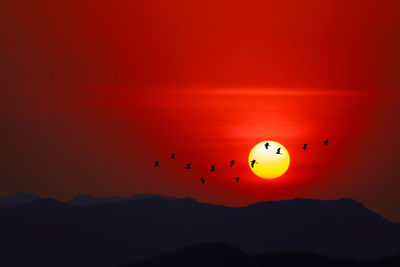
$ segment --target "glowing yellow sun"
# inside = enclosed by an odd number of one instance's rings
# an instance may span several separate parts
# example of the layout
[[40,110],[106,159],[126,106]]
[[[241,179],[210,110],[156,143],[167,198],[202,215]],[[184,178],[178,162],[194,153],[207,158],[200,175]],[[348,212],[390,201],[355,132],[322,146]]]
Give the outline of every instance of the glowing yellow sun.
[[289,154],[287,150],[284,146],[277,142],[273,141],[263,141],[254,146],[249,155],[249,165],[251,170],[258,176],[265,179],[274,179],[283,175],[287,170],[289,166],[290,162],[290,158]]

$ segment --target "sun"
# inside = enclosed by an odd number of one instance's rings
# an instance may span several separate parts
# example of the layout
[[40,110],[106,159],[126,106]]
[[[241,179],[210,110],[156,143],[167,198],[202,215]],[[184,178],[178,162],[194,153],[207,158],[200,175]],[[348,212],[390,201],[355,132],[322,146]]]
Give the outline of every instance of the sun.
[[254,146],[249,155],[249,165],[251,170],[258,176],[265,179],[274,179],[279,177],[283,175],[287,170],[289,166],[290,162],[290,157],[288,152],[286,148],[281,144],[277,142],[273,141],[263,141]]

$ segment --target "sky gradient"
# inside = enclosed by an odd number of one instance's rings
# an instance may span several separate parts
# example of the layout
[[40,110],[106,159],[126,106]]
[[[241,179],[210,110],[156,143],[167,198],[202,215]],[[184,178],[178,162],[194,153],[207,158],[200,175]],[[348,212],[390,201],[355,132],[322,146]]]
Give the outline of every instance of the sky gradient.
[[[43,196],[66,200],[83,193],[104,196],[116,195],[127,196],[136,193],[154,193],[178,196],[190,196],[202,201],[235,206],[265,200],[287,199],[296,197],[330,199],[344,197],[355,198],[392,221],[400,222],[400,190],[398,151],[400,147],[399,134],[400,38],[399,5],[397,1],[182,1],[101,1],[5,1],[0,9],[2,31],[1,56],[0,120],[3,126],[0,135],[0,195],[6,195],[17,191],[36,192]],[[263,140],[275,140],[285,145],[291,156],[291,164],[287,173],[276,180],[266,181],[256,177],[248,167],[247,158],[252,146]],[[327,149],[321,142],[326,138],[332,142]],[[238,161],[234,169],[228,168],[231,159]],[[311,150],[304,152],[300,147],[307,142]],[[185,170],[184,165],[190,160],[193,170]],[[217,172],[209,173],[210,164],[215,164]],[[174,152],[178,155],[174,162],[167,157]],[[160,169],[152,166],[154,159],[160,161]],[[200,177],[206,177],[206,185],[200,185]],[[233,181],[236,176],[242,177],[240,184]]]

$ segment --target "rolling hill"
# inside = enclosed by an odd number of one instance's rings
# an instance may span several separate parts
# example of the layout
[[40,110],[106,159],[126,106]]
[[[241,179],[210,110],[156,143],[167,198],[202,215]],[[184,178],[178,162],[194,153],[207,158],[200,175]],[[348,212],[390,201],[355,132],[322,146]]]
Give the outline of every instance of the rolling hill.
[[0,208],[0,248],[4,256],[0,258],[0,266],[112,266],[127,263],[183,248],[192,244],[208,242],[225,242],[233,245],[246,253],[262,253],[266,251],[299,250],[312,252],[334,257],[351,257],[368,258],[393,255],[400,252],[400,227],[374,213],[355,200],[345,199],[325,201],[309,199],[263,202],[237,208],[201,203],[189,198],[179,199],[158,197],[154,196],[93,205],[78,206],[51,199],[39,199],[17,207]]

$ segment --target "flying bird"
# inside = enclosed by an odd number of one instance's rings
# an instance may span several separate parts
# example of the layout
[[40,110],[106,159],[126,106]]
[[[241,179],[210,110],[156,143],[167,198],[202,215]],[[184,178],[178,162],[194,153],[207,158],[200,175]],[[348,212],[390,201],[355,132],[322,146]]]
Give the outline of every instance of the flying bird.
[[241,178],[237,177],[235,178],[236,182],[239,182],[239,179]]
[[203,178],[200,179],[202,183],[203,185],[205,183],[205,179]]
[[267,141],[265,144],[265,147],[267,150],[270,145]]
[[281,148],[278,148],[276,154],[282,154],[280,152]]
[[230,163],[230,167],[234,167],[233,166],[235,162],[233,159]]
[[170,157],[172,159],[176,158],[175,157],[175,153],[172,153]]
[[213,173],[215,170],[215,165],[212,165],[211,170]]
[[190,163],[188,163],[185,168],[187,169],[191,169]]
[[324,142],[325,146],[329,145],[328,144],[328,142],[327,138]]
[[252,160],[251,163],[251,167],[253,168],[255,163],[257,163],[256,160]]
[[305,151],[307,149],[307,145],[309,144],[304,144],[303,148],[301,148]]
[[155,161],[154,166],[157,167],[159,166],[159,161]]

